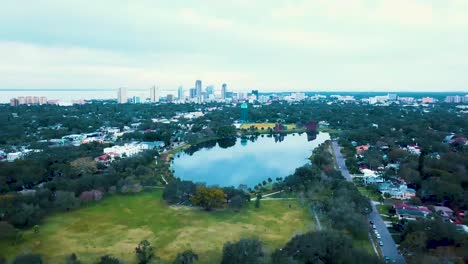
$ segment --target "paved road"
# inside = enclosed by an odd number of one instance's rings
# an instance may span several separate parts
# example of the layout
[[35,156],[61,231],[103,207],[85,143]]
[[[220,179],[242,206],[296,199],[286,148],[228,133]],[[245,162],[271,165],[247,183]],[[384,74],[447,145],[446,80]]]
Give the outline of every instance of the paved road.
[[[375,206],[374,202],[372,202],[372,212],[368,216],[368,220],[374,222],[375,226],[381,237],[380,241],[383,241],[383,246],[380,247],[384,257],[386,256],[396,263],[402,264],[406,263],[403,257],[398,251],[396,245],[387,228],[383,220],[379,214]],[[352,178],[345,164],[345,159],[341,153],[340,148],[337,142],[333,140],[332,145],[333,149],[336,159],[337,163],[342,174],[346,179],[348,181],[352,181]]]
[[340,147],[336,141],[332,141],[332,145],[333,149],[336,159],[338,166],[343,176],[344,176],[347,181],[352,182],[352,178],[346,166],[344,157],[343,156],[340,150]]

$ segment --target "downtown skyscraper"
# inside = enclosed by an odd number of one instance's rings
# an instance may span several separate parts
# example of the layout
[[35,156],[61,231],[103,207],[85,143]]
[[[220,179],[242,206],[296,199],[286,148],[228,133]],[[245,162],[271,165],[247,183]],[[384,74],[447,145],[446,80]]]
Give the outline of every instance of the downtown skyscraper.
[[150,98],[151,102],[157,102],[157,88],[156,86],[152,86],[150,89]]
[[183,100],[184,99],[183,96],[183,88],[184,87],[180,86],[178,88],[178,98],[179,100]]
[[196,95],[197,97],[201,97],[202,93],[202,81],[200,80],[196,80],[195,85]]
[[226,99],[227,88],[227,84],[225,83],[222,84],[221,93],[221,97],[222,99]]

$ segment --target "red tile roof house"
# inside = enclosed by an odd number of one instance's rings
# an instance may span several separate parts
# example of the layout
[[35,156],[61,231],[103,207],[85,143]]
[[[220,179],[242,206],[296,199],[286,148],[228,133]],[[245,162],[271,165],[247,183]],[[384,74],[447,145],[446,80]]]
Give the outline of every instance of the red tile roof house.
[[98,162],[99,162],[107,166],[112,162],[114,161],[116,157],[120,157],[121,156],[117,153],[111,152],[104,154],[95,158],[95,161]]
[[393,206],[399,219],[415,220],[420,218],[424,218],[429,214],[433,212],[426,207],[424,206],[417,206],[409,205],[405,203],[395,203]]
[[360,145],[362,146],[357,146],[356,149],[356,153],[359,155],[361,155],[365,153],[369,148],[369,146],[367,145]]

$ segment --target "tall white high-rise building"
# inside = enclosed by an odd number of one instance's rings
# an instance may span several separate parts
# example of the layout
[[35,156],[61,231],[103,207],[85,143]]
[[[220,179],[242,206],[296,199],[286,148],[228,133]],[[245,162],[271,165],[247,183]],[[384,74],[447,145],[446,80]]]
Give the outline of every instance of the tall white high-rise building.
[[154,86],[150,88],[150,98],[151,102],[157,102],[157,88],[158,87]]
[[118,90],[118,103],[123,104],[123,103],[127,103],[127,89],[124,87],[120,87]]

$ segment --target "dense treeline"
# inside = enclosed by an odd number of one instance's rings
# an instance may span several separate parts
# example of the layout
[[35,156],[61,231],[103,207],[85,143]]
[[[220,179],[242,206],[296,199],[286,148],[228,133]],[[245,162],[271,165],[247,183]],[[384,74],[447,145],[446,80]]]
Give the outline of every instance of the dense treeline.
[[[6,221],[17,227],[25,227],[37,224],[44,215],[51,211],[58,210],[66,211],[79,207],[81,203],[100,199],[105,192],[118,192],[125,193],[141,191],[144,185],[154,185],[158,184],[153,165],[157,151],[147,151],[140,155],[133,157],[116,161],[108,168],[100,168],[95,161],[87,156],[95,156],[102,152],[102,146],[91,144],[73,148],[73,151],[67,147],[50,149],[47,153],[37,153],[24,160],[20,160],[10,163],[0,163],[0,177],[3,192],[11,192],[0,196],[0,221]],[[41,183],[41,188],[32,189],[23,193],[13,192],[36,185]]]

